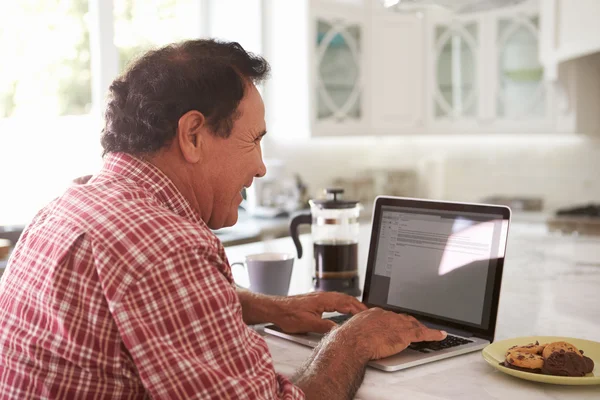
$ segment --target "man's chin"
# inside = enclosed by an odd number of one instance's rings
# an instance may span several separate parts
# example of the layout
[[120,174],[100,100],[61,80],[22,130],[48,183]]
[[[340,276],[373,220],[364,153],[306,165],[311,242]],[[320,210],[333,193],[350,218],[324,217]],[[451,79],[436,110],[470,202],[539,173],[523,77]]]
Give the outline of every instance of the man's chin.
[[212,219],[206,224],[210,227],[208,228],[215,230],[223,228],[230,227],[236,224],[238,219],[238,212],[236,208],[235,212],[231,213],[224,218],[226,219]]

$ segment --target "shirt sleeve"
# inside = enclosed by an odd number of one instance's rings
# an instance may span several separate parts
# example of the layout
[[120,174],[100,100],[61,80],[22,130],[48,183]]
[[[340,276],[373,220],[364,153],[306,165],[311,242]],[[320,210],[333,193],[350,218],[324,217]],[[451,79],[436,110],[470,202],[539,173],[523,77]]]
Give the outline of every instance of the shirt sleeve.
[[129,288],[123,299],[114,307],[113,315],[124,343],[138,369],[139,376],[152,398],[229,398],[261,398],[304,399],[304,393],[285,377],[275,372],[268,348],[262,337],[243,323],[241,306],[233,285],[223,276],[223,268],[228,269],[227,265],[220,265],[216,257],[210,261],[196,249],[188,249],[169,256]]

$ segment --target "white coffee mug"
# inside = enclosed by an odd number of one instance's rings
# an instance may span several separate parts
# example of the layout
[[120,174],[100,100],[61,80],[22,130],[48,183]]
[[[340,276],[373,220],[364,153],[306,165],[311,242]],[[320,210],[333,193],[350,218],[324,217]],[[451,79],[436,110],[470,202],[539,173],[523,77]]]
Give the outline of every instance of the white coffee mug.
[[237,265],[244,267],[249,278],[250,285],[249,289],[254,292],[272,295],[285,296],[288,294],[294,260],[294,256],[287,253],[272,253],[264,253],[254,254],[246,256],[244,262],[236,262],[231,264],[232,269]]

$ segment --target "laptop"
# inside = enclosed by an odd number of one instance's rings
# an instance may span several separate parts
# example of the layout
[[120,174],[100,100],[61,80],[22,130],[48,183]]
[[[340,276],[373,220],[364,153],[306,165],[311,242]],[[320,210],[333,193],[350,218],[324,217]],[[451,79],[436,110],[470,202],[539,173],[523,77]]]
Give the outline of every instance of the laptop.
[[[443,341],[413,343],[405,350],[395,355],[370,362],[370,366],[385,371],[395,371],[479,350],[494,340],[502,275],[511,211],[505,206],[436,201],[398,197],[380,196],[375,199],[372,221],[371,235],[362,301],[368,308],[377,307],[396,312],[412,315],[426,326],[447,331],[449,336]],[[274,325],[267,325],[264,332],[311,347],[316,347],[323,335],[315,333],[287,334]],[[330,318],[340,324],[352,317],[348,315],[338,315]]]

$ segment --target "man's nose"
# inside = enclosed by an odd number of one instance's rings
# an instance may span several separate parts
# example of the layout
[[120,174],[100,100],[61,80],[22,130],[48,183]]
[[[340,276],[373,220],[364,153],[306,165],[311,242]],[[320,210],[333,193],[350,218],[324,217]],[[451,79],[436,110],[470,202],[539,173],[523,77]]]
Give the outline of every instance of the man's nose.
[[264,161],[263,161],[261,157],[259,169],[256,175],[254,175],[258,178],[265,176],[267,171]]

